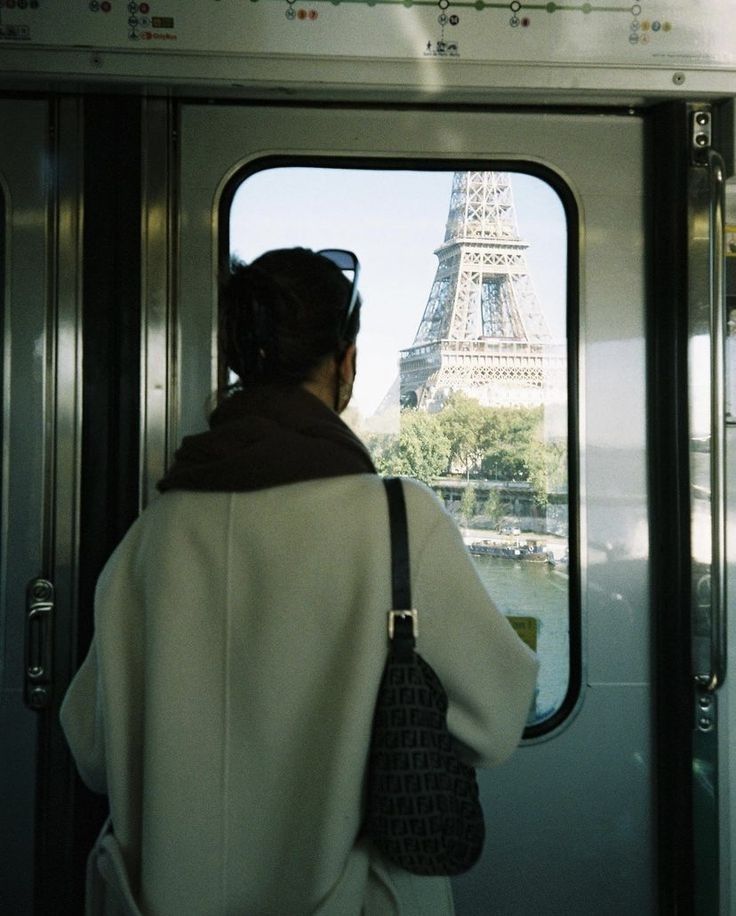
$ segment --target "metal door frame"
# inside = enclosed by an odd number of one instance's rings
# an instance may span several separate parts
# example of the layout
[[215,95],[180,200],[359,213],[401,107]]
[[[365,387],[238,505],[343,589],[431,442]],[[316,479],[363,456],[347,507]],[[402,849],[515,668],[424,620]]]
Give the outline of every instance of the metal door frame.
[[[4,874],[0,888],[12,888],[12,899],[3,904],[3,912],[30,912],[33,905],[43,909],[44,901],[58,903],[71,857],[72,841],[65,816],[74,776],[57,719],[63,688],[71,675],[77,590],[79,480],[81,429],[81,322],[80,267],[82,215],[81,196],[80,101],[71,99],[51,100],[2,99],[0,105],[8,109],[0,165],[4,178],[9,229],[6,249],[3,410],[3,510],[2,598],[6,643],[3,700],[14,721],[2,730],[13,739],[3,745],[8,778],[2,784],[19,807],[5,836],[13,846],[2,855]],[[39,578],[54,583],[53,605],[45,615],[38,634],[44,659],[43,685],[29,679],[24,618],[28,615],[26,585]],[[24,694],[36,704],[33,710],[24,705]],[[18,832],[26,839],[19,845]]]
[[[270,106],[200,106],[193,103],[182,106],[177,133],[180,146],[180,217],[177,321],[179,372],[177,386],[179,393],[178,429],[172,427],[170,441],[201,427],[204,421],[204,405],[216,379],[212,348],[217,286],[215,280],[219,264],[219,249],[217,236],[218,198],[234,170],[249,157],[290,155],[375,158],[378,166],[384,156],[395,161],[403,153],[410,168],[412,156],[419,160],[475,161],[491,157],[486,151],[490,147],[497,159],[535,159],[567,176],[565,164],[572,155],[570,150],[579,146],[578,120],[601,125],[601,116],[588,113],[472,112],[434,112],[425,109],[379,110],[381,120],[393,119],[392,130],[371,131],[377,107],[346,107],[338,112],[338,106],[316,111],[291,105],[275,107],[271,113],[271,126],[266,126]],[[520,752],[505,770],[494,771],[492,792],[485,800],[497,810],[509,785],[535,778],[525,765],[530,753],[545,755],[551,748],[560,749],[571,777],[579,765],[580,751],[570,725],[558,733],[555,741],[547,741]],[[495,881],[506,881],[498,899],[503,901],[505,892],[511,887],[523,894],[531,864],[522,865],[518,853],[524,834],[503,836],[503,829],[499,829],[494,842],[508,845],[504,858],[499,858],[500,847],[488,851],[494,861]],[[627,660],[631,683],[621,684],[618,697],[628,696],[632,714],[648,718],[652,702],[650,688],[638,671],[639,664],[648,665],[649,649],[631,645],[632,657]],[[612,734],[607,736],[610,766],[628,772],[627,788],[622,784],[612,794],[627,794],[641,811],[649,811],[654,800],[648,797],[649,779],[644,777],[638,763],[633,770],[629,760],[617,763],[618,739]],[[650,876],[638,899],[652,900],[656,896],[654,872],[654,842],[648,834],[652,821],[646,816],[647,824],[635,853],[631,852],[620,867],[630,881],[639,881],[643,861],[651,862]],[[525,156],[520,156],[510,137],[524,120],[530,123],[538,118],[539,129],[551,138],[554,154],[543,155],[534,148]],[[644,160],[643,151],[636,145],[643,141],[629,139],[635,145],[613,163],[620,175],[605,174],[613,185],[631,186],[632,179]],[[629,138],[642,136],[642,125],[636,114],[605,111],[607,129],[620,135],[622,128],[630,128]],[[604,677],[598,679],[572,726],[592,715],[604,696],[612,698],[616,692]],[[638,335],[641,329],[641,398],[645,389],[643,329],[644,274],[634,285],[642,303],[642,316],[633,323],[632,333]],[[461,895],[465,900],[472,899],[487,912],[487,902],[479,899],[475,891],[473,877],[459,881]],[[611,841],[612,861],[619,844],[601,828],[585,851],[592,855],[594,846]],[[581,177],[588,190],[597,167],[592,154],[583,164]],[[569,852],[564,872],[552,869],[549,883],[559,889],[572,865]],[[650,740],[642,734],[640,751],[645,764],[651,753]],[[593,876],[582,875],[579,889],[581,905],[588,906],[591,896],[583,891],[583,884]],[[207,136],[207,146],[198,157],[194,149],[196,138]],[[631,497],[636,505],[647,496],[632,483]],[[606,205],[614,214],[620,203],[610,192],[606,198]],[[645,210],[643,196],[633,207],[643,222]],[[580,401],[580,414],[584,419],[588,407],[584,389]],[[585,310],[587,273],[583,270],[581,297]],[[570,794],[563,781],[555,790],[561,799]],[[441,129],[451,116],[453,123],[452,137]],[[588,207],[602,213],[599,201],[588,200]],[[622,744],[633,731],[628,726],[619,736]],[[457,135],[469,130],[470,140],[460,143]],[[228,124],[226,130],[215,129],[213,125],[220,119]],[[587,371],[584,348],[581,354],[581,375]],[[594,779],[584,791],[594,794],[598,788]],[[550,809],[549,817],[564,820],[567,815],[552,814]],[[647,606],[646,589],[642,598],[634,600]],[[380,135],[393,138],[382,147]],[[567,181],[576,195],[578,186],[575,181]],[[488,120],[487,131],[479,130],[484,118]],[[339,130],[341,116],[348,119],[344,128]],[[602,656],[598,648],[596,665],[600,668]],[[585,498],[585,469],[582,474],[582,490]],[[321,118],[326,122],[317,129],[315,119]],[[332,138],[330,144],[317,139],[326,136]],[[579,876],[587,870],[578,866],[575,873]],[[581,237],[586,244],[584,223],[581,227]],[[253,112],[257,112],[253,124],[247,120]],[[605,880],[616,886],[612,873]],[[201,121],[195,112],[208,114]],[[643,465],[640,469],[643,486],[645,474]],[[239,117],[249,127],[244,132]],[[583,577],[589,573],[584,560]],[[584,581],[584,588],[590,589],[591,583]],[[550,863],[541,863],[548,872]],[[583,313],[584,328],[588,317]]]

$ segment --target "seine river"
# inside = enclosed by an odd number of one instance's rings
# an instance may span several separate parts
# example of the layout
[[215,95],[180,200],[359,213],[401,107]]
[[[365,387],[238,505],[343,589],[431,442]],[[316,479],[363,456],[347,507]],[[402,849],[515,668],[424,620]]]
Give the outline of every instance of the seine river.
[[535,708],[535,712],[530,721],[539,721],[550,716],[561,703],[567,690],[569,671],[569,609],[567,576],[547,563],[522,562],[509,559],[489,557],[473,557],[480,576],[498,607],[506,616],[535,618],[537,649],[540,661],[540,670]]

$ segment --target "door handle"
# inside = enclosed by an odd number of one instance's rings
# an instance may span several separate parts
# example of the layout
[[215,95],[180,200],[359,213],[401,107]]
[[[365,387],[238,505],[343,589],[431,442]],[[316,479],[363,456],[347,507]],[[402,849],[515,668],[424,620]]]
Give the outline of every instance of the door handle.
[[708,218],[710,374],[710,565],[707,590],[710,609],[710,641],[708,670],[695,672],[695,681],[701,689],[712,693],[725,682],[727,670],[726,571],[725,464],[725,443],[724,426],[725,404],[724,348],[725,294],[724,279],[725,169],[721,154],[710,148],[705,151],[704,164],[708,172],[709,210]]
[[41,710],[47,707],[51,700],[53,648],[53,616],[55,604],[54,585],[46,579],[36,578],[28,583],[26,595],[25,644],[25,702],[31,709]]

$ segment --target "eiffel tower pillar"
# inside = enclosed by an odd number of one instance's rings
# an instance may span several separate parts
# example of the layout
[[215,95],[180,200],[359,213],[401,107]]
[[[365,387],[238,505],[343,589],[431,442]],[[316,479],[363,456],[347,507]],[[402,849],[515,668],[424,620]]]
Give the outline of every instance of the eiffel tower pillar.
[[460,391],[488,406],[536,406],[544,402],[546,387],[564,387],[565,365],[565,346],[553,341],[529,277],[525,252],[529,246],[519,238],[509,173],[505,172],[455,172],[444,241],[435,253],[439,261],[433,286],[412,346],[400,352],[400,399],[402,406],[413,406],[430,411],[440,410],[450,393]]

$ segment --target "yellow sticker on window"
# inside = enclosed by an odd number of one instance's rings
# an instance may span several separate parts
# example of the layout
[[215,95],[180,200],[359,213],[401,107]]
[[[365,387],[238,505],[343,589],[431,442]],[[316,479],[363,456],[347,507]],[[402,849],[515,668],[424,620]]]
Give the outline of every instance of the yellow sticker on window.
[[537,651],[537,640],[538,626],[539,622],[537,618],[524,616],[508,616],[507,618],[519,637],[535,652]]

